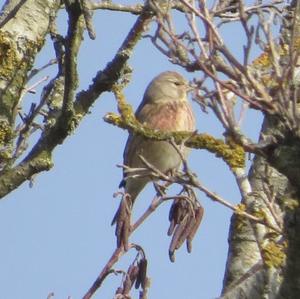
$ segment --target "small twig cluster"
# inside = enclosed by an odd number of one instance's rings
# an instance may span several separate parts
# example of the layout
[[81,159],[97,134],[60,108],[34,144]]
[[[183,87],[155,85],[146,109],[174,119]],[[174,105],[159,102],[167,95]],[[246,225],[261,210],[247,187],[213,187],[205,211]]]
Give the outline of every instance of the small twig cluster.
[[[146,210],[129,229],[127,239],[138,228],[139,228],[146,219],[165,201],[173,200],[169,215],[170,225],[168,231],[168,235],[173,235],[169,248],[169,252],[171,261],[175,260],[174,252],[182,245],[184,241],[187,241],[187,246],[188,252],[191,252],[192,246],[192,241],[200,224],[203,213],[203,209],[196,199],[195,195],[190,187],[179,194],[174,196],[168,196],[161,194],[161,190],[165,190],[165,187],[157,187],[159,190],[157,196],[155,196],[150,205]],[[123,278],[121,285],[116,291],[115,298],[130,298],[129,292],[134,287],[137,289],[141,287],[140,298],[147,299],[147,288],[149,287],[150,281],[147,275],[147,261],[145,253],[141,246],[136,244],[128,243],[126,248],[121,244],[118,246],[90,289],[83,298],[87,299],[91,298],[98,288],[100,288],[106,277],[111,273],[121,273]],[[138,255],[129,266],[127,271],[120,270],[116,271],[113,267],[127,251],[132,249],[133,247],[138,251]],[[145,167],[141,169],[145,174]],[[126,194],[121,195],[126,197]]]
[[115,294],[114,299],[126,299],[131,298],[129,294],[130,290],[134,287],[136,289],[141,288],[139,299],[147,299],[147,290],[150,284],[149,279],[147,276],[147,264],[148,262],[146,258],[144,250],[139,246],[135,244],[131,244],[131,248],[135,248],[138,252],[137,256],[129,266],[126,272],[122,271],[113,271],[113,273],[121,273],[123,276],[122,281],[122,285],[117,289]]
[[[0,121],[1,130],[0,135],[0,199],[38,173],[49,169],[53,166],[52,157],[52,151],[72,133],[97,99],[103,92],[110,91],[112,86],[129,71],[127,62],[131,55],[142,34],[147,30],[147,26],[153,17],[146,5],[141,9],[135,23],[129,31],[118,51],[104,69],[95,74],[91,84],[86,89],[76,93],[78,85],[77,60],[80,46],[83,39],[83,33],[86,25],[90,36],[95,37],[91,23],[91,15],[88,2],[84,0],[80,1],[69,1],[64,2],[69,21],[67,35],[63,36],[57,32],[54,15],[50,17],[49,32],[53,45],[56,57],[50,60],[45,66],[32,70],[27,79],[33,79],[40,71],[53,64],[57,64],[57,73],[43,89],[39,100],[31,105],[28,113],[21,107],[21,100],[25,93],[34,92],[34,88],[47,79],[37,80],[32,87],[25,88],[20,95],[16,111],[12,111],[11,119],[18,121],[17,115],[19,115],[20,125],[11,125],[5,120]],[[38,129],[40,134],[36,134],[37,138],[33,145],[29,144],[33,135]],[[9,15],[0,25],[4,26],[13,15]],[[6,92],[10,93],[10,87]]]
[[147,264],[148,262],[144,250],[138,245],[130,243],[128,249],[134,249],[138,252],[126,271],[122,270],[115,270],[113,267],[115,263],[117,263],[122,256],[126,252],[123,247],[118,247],[114,252],[102,271],[99,275],[94,283],[89,290],[84,296],[83,299],[90,299],[101,285],[108,275],[113,274],[121,274],[122,276],[121,285],[117,289],[114,298],[117,299],[127,299],[131,298],[129,294],[130,290],[134,287],[136,289],[140,289],[140,299],[147,299],[147,289],[149,288],[150,282],[149,278],[147,276]]
[[[296,40],[293,45],[289,45],[283,40],[278,40],[274,34],[276,26],[281,26],[284,13],[282,1],[272,1],[263,4],[227,1],[217,1],[211,8],[205,0],[192,1],[180,0],[179,3],[184,7],[185,25],[186,31],[177,30],[182,27],[182,20],[178,21],[175,14],[158,3],[153,4],[156,15],[157,28],[153,34],[147,36],[158,50],[170,59],[172,63],[179,65],[189,71],[202,71],[202,76],[194,81],[197,88],[194,98],[204,110],[210,108],[224,127],[225,131],[246,147],[255,144],[242,133],[241,124],[249,107],[277,116],[288,129],[292,129],[297,133],[299,124],[299,109],[297,109],[297,100],[299,96],[299,91],[297,78],[299,61],[299,47],[295,46]],[[243,26],[237,35],[244,38],[243,56],[239,58],[234,56],[220,33],[233,23],[238,21]],[[264,53],[257,59],[251,62],[258,48]],[[274,101],[272,94],[278,95],[278,100]]]

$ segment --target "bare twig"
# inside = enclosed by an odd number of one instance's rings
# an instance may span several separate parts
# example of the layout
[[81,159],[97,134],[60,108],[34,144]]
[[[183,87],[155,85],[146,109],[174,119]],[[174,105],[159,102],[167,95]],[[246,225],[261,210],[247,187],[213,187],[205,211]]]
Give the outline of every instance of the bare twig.
[[92,13],[89,7],[89,6],[91,2],[87,0],[80,0],[81,6],[83,13],[83,14],[85,21],[86,27],[90,38],[93,40],[96,38],[96,34],[93,27],[92,18]]
[[140,15],[143,10],[144,6],[140,4],[134,5],[123,5],[118,3],[114,3],[111,1],[104,1],[98,2],[90,1],[89,5],[88,5],[90,10],[94,10],[99,9],[115,11],[123,12],[127,12],[131,13],[135,15]]
[[52,59],[47,63],[43,66],[39,68],[35,68],[31,70],[30,74],[29,74],[27,79],[28,81],[30,80],[36,75],[40,72],[44,70],[50,66],[51,66],[57,63],[57,60],[58,59],[54,58]]
[[102,284],[106,277],[110,274],[112,270],[111,269],[113,266],[120,258],[124,253],[124,249],[121,247],[120,247],[116,249],[115,250],[107,263],[95,281],[88,291],[83,297],[83,299],[90,299],[97,290]]

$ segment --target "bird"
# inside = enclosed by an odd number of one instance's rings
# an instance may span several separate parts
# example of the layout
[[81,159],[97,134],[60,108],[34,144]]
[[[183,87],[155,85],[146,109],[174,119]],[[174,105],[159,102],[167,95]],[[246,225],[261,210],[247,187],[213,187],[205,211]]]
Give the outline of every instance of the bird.
[[[188,93],[192,88],[182,75],[174,71],[165,71],[156,76],[149,84],[146,89],[141,103],[135,113],[136,119],[143,125],[149,128],[165,132],[180,131],[184,131],[195,132],[195,117],[191,106],[188,100]],[[149,163],[163,173],[167,174],[172,171],[179,169],[182,163],[182,158],[172,144],[168,141],[160,141],[148,139],[141,135],[130,133],[125,147],[123,157],[125,166],[131,168],[145,168],[145,164],[140,157],[141,156]],[[123,246],[128,251],[128,237],[131,229],[130,220],[132,207],[137,197],[147,183],[154,181],[149,174],[138,171],[139,177],[133,176],[134,172],[129,174],[124,168],[123,173],[123,178],[119,187],[124,187],[124,195],[117,211],[113,219],[112,224],[116,224],[117,247]],[[182,155],[186,157],[189,151],[185,146]]]

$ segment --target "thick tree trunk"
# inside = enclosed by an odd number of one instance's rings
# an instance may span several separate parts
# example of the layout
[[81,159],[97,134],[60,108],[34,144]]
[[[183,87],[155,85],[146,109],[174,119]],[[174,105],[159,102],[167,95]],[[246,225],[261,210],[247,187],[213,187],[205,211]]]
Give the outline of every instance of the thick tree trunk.
[[19,102],[22,98],[29,71],[32,67],[36,54],[42,47],[49,29],[50,22],[55,16],[59,8],[60,0],[32,0],[22,1],[10,0],[4,5],[0,19],[0,115],[0,165],[11,158],[13,147],[13,134],[18,107]]
[[44,44],[46,34],[49,32],[49,26],[51,19],[55,16],[58,9],[60,1],[56,0],[29,0],[27,1],[7,1],[0,19],[0,54],[2,58],[0,62],[0,70],[1,74],[0,85],[0,115],[1,121],[7,120],[10,125],[14,125],[14,119],[16,115],[16,108],[20,99],[27,78],[28,72],[31,68],[37,53]]
[[[221,298],[292,298],[300,298],[300,261],[299,257],[300,247],[300,208],[299,204],[300,178],[300,149],[299,120],[295,117],[294,127],[286,124],[283,119],[273,116],[266,116],[262,130],[262,139],[278,140],[265,150],[265,157],[256,157],[249,173],[249,179],[252,189],[251,194],[242,200],[249,212],[263,215],[265,219],[282,228],[282,235],[259,224],[252,223],[236,215],[232,216],[229,238],[229,250],[222,294]],[[298,1],[294,1],[291,6],[291,10],[286,14],[286,21],[282,29],[282,42],[292,47],[298,47],[295,52],[299,52],[299,27],[300,7]],[[292,84],[286,84],[292,89],[299,87],[298,79]],[[290,94],[294,95],[296,90],[291,90]],[[288,106],[285,113],[290,113]],[[276,94],[273,99],[276,101]]]
[[[283,276],[282,271],[285,257],[284,246],[279,245],[283,242],[278,234],[273,232],[262,225],[253,223],[237,215],[232,216],[229,238],[229,249],[222,298],[278,298],[279,291]],[[249,179],[252,189],[252,193],[241,201],[246,205],[248,212],[259,215],[265,214],[266,218],[273,224],[277,225],[283,222],[282,206],[283,201],[288,200],[289,204],[293,204],[295,199],[291,197],[293,193],[288,179],[269,164],[264,157],[255,157],[249,173]],[[277,224],[266,203],[267,202],[271,204],[271,196],[273,196],[272,208],[277,217]],[[263,130],[264,134],[267,134],[266,124]],[[286,298],[297,298],[295,297],[283,297]]]

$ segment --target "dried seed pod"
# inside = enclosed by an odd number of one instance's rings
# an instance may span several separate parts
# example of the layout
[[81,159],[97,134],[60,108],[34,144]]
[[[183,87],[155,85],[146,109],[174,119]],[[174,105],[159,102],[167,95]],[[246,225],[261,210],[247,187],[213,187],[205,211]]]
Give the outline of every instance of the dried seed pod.
[[120,243],[124,246],[124,250],[127,251],[128,251],[128,241],[130,233],[131,227],[130,220],[130,216],[129,216],[125,219],[124,219],[122,228],[122,232],[119,238],[120,238]]
[[139,267],[136,265],[132,264],[129,268],[127,272],[128,276],[129,276],[132,283],[132,285],[133,285],[137,278],[139,270]]
[[178,241],[181,235],[185,228],[187,218],[188,217],[184,218],[182,222],[176,226],[176,228],[174,232],[173,237],[170,244],[169,249],[169,255],[171,262],[174,262],[175,258],[174,256],[174,252],[177,248]]
[[190,233],[193,227],[195,222],[195,218],[194,215],[189,215],[187,218],[185,225],[184,225],[180,235],[179,236],[177,240],[177,243],[175,248],[176,250],[179,249],[184,242],[187,238],[187,237]]
[[172,219],[170,223],[170,225],[167,232],[167,235],[170,236],[173,234],[176,224],[174,220]]
[[141,281],[142,288],[144,289],[146,287],[147,283],[147,260],[145,259],[141,259],[140,262],[140,268],[139,266],[140,270],[139,273]]
[[115,234],[117,238],[117,247],[119,247],[123,245],[126,252],[128,249],[128,240],[131,228],[130,219],[131,212],[130,209],[130,204],[126,197],[123,197],[123,198],[118,210],[113,218],[112,223],[112,225],[116,223],[116,227]]
[[174,217],[175,206],[175,202],[174,200],[170,208],[169,213],[169,218],[168,216],[170,222],[171,221],[172,221]]
[[147,260],[144,258],[142,258],[138,263],[138,267],[139,269],[135,285],[135,288],[138,289],[140,285],[141,285],[143,289],[146,287],[147,283]]
[[124,205],[126,205],[126,201],[124,197],[123,198],[120,204],[118,209],[115,214],[111,223],[111,225],[113,225],[117,223],[117,221],[123,218],[124,218],[126,209],[124,209]]
[[180,223],[184,218],[187,212],[187,210],[185,206],[184,200],[179,199],[175,199],[170,209],[169,216],[169,221],[171,222],[167,233],[170,237],[172,235],[176,225]]
[[203,217],[204,211],[203,207],[202,206],[198,206],[195,211],[195,215],[193,227],[192,225],[191,229],[187,237],[187,243],[186,241],[187,246],[187,250],[190,254],[192,250],[192,241],[201,223]]
[[180,213],[179,206],[178,207],[178,202],[175,200],[172,205],[169,213],[169,221],[174,220],[175,220],[176,223],[176,220],[180,217],[178,213]]
[[123,294],[123,288],[122,287],[118,287],[115,293],[116,294]]
[[123,290],[122,294],[126,295],[127,294],[130,292],[132,286],[132,282],[129,275],[126,275],[126,277],[123,283]]
[[170,251],[169,249],[169,258],[172,263],[176,262],[175,261],[175,256],[174,251]]

